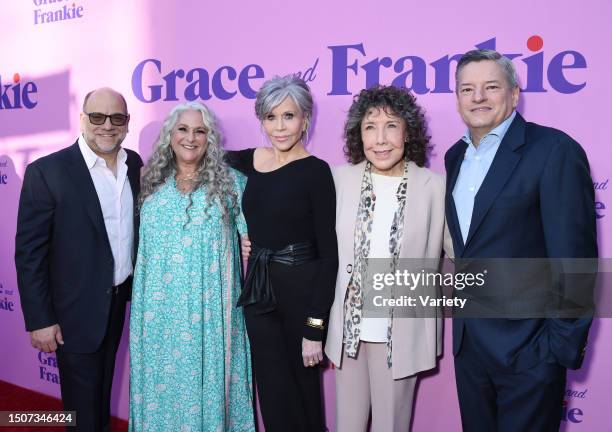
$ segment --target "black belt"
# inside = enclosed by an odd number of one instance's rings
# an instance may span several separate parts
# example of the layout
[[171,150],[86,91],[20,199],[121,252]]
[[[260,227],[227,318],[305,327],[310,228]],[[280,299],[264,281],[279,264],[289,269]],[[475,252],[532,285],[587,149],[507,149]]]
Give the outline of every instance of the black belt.
[[132,276],[130,275],[125,281],[118,285],[112,286],[113,287],[107,289],[106,292],[108,294],[117,295],[122,287],[129,283]]
[[252,246],[245,284],[237,303],[238,306],[246,306],[254,304],[258,304],[258,309],[259,313],[265,313],[274,310],[276,306],[276,301],[270,278],[269,267],[269,263],[272,262],[293,266],[297,266],[316,259],[317,256],[315,247],[310,242],[303,242],[290,245],[281,250],[275,251],[265,248],[261,248],[254,244]]
[[106,292],[107,294],[116,295],[118,294],[120,289],[123,284],[118,285],[112,286],[112,287],[107,289]]

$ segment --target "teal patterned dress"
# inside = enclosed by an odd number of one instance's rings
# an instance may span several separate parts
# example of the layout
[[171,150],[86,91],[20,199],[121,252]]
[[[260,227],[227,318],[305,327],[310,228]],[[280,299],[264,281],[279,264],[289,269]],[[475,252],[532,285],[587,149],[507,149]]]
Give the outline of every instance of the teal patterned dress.
[[[186,225],[189,197],[178,191],[173,176],[144,202],[141,213],[140,240],[134,279],[130,328],[130,431],[254,431],[253,401],[250,351],[242,311],[235,306],[240,292],[240,268],[238,234],[246,234],[246,224],[239,204],[229,225],[223,222],[218,204],[207,206],[205,186],[192,193],[193,203],[189,211],[190,220]],[[241,199],[246,180],[241,174],[231,169],[237,195]]]

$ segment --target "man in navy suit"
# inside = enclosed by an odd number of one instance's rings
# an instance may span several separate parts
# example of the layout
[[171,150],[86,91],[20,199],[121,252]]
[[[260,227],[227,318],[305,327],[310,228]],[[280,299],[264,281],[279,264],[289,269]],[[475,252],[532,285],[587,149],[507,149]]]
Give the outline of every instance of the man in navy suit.
[[[575,369],[581,366],[593,311],[588,306],[575,316],[561,315],[559,309],[550,314],[552,293],[562,295],[570,278],[553,271],[559,265],[545,260],[576,258],[597,258],[597,248],[593,187],[586,155],[578,143],[561,131],[527,122],[515,111],[519,98],[519,89],[511,60],[492,50],[474,50],[465,54],[458,63],[456,75],[457,108],[468,129],[464,137],[450,148],[444,157],[447,176],[446,209],[448,226],[452,236],[457,263],[480,261],[480,268],[486,268],[487,259],[506,260],[507,274],[516,276],[516,280],[492,280],[489,273],[486,286],[474,289],[466,296],[474,304],[484,305],[483,310],[501,311],[496,318],[482,318],[478,313],[455,316],[453,324],[453,345],[456,378],[463,429],[467,431],[551,431],[559,429],[567,368]],[[582,284],[584,299],[590,296],[593,278],[587,276],[587,282]],[[539,264],[529,269],[530,262]]]
[[129,117],[124,97],[109,87],[91,91],[85,98],[80,119],[82,134],[73,145],[37,160],[26,167],[20,199],[16,239],[15,257],[22,310],[32,346],[46,352],[56,352],[60,376],[62,400],[65,410],[76,411],[77,431],[109,431],[111,389],[116,355],[122,332],[127,301],[130,297],[133,262],[137,240],[136,198],[139,192],[141,159],[135,152],[120,148],[128,130]]

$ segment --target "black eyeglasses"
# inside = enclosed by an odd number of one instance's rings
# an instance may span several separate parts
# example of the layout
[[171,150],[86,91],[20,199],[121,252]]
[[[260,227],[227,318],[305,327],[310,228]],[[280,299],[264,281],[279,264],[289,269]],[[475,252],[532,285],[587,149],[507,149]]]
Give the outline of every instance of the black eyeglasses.
[[105,114],[96,112],[90,113],[85,113],[88,117],[90,122],[94,125],[103,125],[106,121],[107,118],[110,118],[111,125],[118,126],[124,126],[127,122],[129,115],[119,113],[115,113],[110,115]]

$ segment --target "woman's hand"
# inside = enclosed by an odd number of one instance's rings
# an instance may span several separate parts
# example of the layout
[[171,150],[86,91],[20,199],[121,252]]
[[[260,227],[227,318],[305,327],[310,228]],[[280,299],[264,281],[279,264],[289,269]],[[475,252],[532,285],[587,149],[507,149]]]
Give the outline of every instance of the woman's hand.
[[251,249],[251,243],[249,239],[248,235],[245,235],[241,237],[241,254],[244,262],[247,262],[250,255]]
[[303,362],[305,367],[313,367],[319,364],[323,360],[322,343],[321,341],[313,341],[303,338],[302,343],[302,352]]

